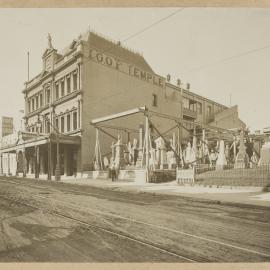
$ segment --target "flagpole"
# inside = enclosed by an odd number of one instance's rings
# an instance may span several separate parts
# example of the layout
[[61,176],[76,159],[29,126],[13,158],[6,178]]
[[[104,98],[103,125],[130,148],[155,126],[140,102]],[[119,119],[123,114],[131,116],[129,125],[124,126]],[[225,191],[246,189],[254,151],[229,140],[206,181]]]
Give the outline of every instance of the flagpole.
[[29,81],[29,52],[27,52],[27,61],[28,65],[27,66],[28,68],[27,81]]

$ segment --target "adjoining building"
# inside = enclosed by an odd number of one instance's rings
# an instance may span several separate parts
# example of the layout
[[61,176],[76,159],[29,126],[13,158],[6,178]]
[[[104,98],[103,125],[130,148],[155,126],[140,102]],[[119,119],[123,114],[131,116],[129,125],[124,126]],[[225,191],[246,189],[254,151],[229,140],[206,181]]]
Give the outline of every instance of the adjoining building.
[[14,131],[13,118],[11,117],[2,116],[1,118],[0,116],[0,139],[2,139],[2,137],[12,134]]
[[[58,155],[59,160],[59,168],[61,175],[69,176],[80,175],[92,170],[96,136],[95,128],[89,124],[92,119],[124,111],[137,107],[146,106],[153,111],[176,117],[185,120],[184,127],[181,131],[181,143],[187,142],[194,127],[192,122],[197,122],[215,127],[222,127],[228,129],[242,128],[246,125],[238,118],[237,106],[230,108],[194,93],[178,81],[177,85],[170,83],[169,79],[155,73],[142,55],[124,47],[118,42],[111,41],[93,32],[89,31],[73,40],[62,52],[58,52],[53,46],[49,35],[47,48],[42,56],[43,68],[39,74],[25,83],[23,91],[25,102],[25,132],[19,133],[17,141],[1,148],[1,157],[6,153],[15,153],[17,165],[16,173],[38,177],[45,176],[51,177],[55,173]],[[127,127],[141,126],[140,120],[131,123],[123,118],[121,125]],[[111,138],[104,138],[102,148],[106,151],[110,150]],[[162,131],[168,129],[167,123],[159,119],[157,126]],[[57,152],[57,146],[59,146],[59,156]]]

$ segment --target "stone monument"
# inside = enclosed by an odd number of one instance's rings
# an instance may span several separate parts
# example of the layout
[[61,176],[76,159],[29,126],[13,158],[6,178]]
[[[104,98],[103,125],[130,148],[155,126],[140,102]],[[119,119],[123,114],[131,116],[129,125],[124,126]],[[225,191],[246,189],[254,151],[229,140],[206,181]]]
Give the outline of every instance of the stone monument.
[[174,138],[170,140],[170,145],[172,149],[171,148],[168,152],[167,150],[167,158],[168,168],[171,169],[175,169],[177,164],[175,154],[172,150],[173,149],[174,151],[176,147],[175,146],[175,138],[173,137]]
[[191,144],[192,143],[188,142],[187,147],[186,147],[184,155],[185,163],[189,165],[189,167],[192,167],[192,163],[196,160],[195,153],[192,147],[191,148]]
[[163,139],[163,138],[160,137],[155,140],[156,145],[156,149],[157,155],[156,153],[157,160],[157,164],[158,164],[160,169],[166,169],[168,168],[167,159],[167,155],[165,143]]
[[115,157],[114,161],[117,169],[123,169],[125,167],[124,152],[124,144],[122,142],[121,135],[118,135],[118,139],[116,144],[114,145],[115,149]]
[[128,143],[127,145],[124,145],[124,157],[125,165],[129,165],[130,164],[129,160],[129,156],[130,152],[128,147]]
[[131,165],[132,165],[133,161],[133,156],[131,142],[129,141],[127,145],[128,157],[128,164]]
[[137,144],[137,140],[135,137],[133,141],[132,149],[131,153],[132,153],[133,164],[135,167],[137,162],[138,156],[138,151]]
[[[258,163],[258,159],[256,154],[254,150],[253,153],[251,157],[250,167],[252,168],[256,167]],[[268,161],[269,163],[270,161],[270,160]]]
[[249,161],[248,156],[246,152],[246,148],[244,144],[244,132],[245,131],[241,130],[240,135],[240,143],[239,150],[236,156],[235,165],[234,163],[234,168],[247,168],[249,163]]
[[270,141],[265,142],[263,145],[262,145],[260,153],[260,157],[258,165],[261,166],[270,165]]
[[225,149],[225,156],[228,164],[230,161],[230,148],[229,144],[226,144]]
[[140,125],[139,130],[139,142],[138,155],[136,163],[136,167],[141,167],[144,165],[142,164],[143,158],[143,140],[144,142],[143,137],[143,125]]
[[219,151],[216,163],[216,170],[222,170],[225,168],[223,167],[227,165],[227,162],[225,154],[224,140],[220,140],[219,145]]

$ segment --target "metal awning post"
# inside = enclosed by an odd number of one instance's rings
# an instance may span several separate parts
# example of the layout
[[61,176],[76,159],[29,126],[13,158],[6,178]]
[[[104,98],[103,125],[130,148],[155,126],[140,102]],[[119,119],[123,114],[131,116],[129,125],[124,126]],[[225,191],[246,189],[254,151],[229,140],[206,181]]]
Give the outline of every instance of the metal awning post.
[[205,152],[205,144],[204,146],[205,138],[205,130],[203,127],[202,134],[202,143],[203,141],[202,146],[202,156],[204,156]]
[[100,147],[99,136],[99,131],[96,127],[96,137],[95,152],[95,162],[96,160],[98,170],[103,170],[103,167],[102,160]]

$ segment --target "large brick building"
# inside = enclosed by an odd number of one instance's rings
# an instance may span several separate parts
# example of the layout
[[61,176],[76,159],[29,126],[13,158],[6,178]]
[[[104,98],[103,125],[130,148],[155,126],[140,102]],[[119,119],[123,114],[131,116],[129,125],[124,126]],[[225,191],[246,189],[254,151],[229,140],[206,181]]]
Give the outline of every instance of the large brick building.
[[[60,173],[70,177],[76,173],[86,172],[92,169],[95,143],[95,128],[89,124],[92,119],[146,105],[150,110],[186,120],[186,127],[182,132],[182,142],[187,141],[189,134],[187,130],[192,130],[194,121],[228,129],[241,127],[245,124],[238,118],[237,107],[230,108],[194,93],[180,84],[174,85],[165,78],[155,73],[141,54],[132,51],[93,32],[87,32],[71,42],[67,48],[59,53],[53,46],[49,35],[48,42],[48,47],[42,56],[43,68],[39,74],[27,82],[23,91],[25,102],[25,132],[21,132],[16,144],[7,146],[1,149],[1,157],[10,153],[16,154],[18,164],[17,173],[36,174],[54,174],[56,161],[56,143],[60,143]],[[141,119],[121,119],[120,126],[136,128],[141,124]],[[103,138],[103,152],[110,150],[111,138]],[[157,125],[161,131],[168,129],[168,123],[158,118]]]

